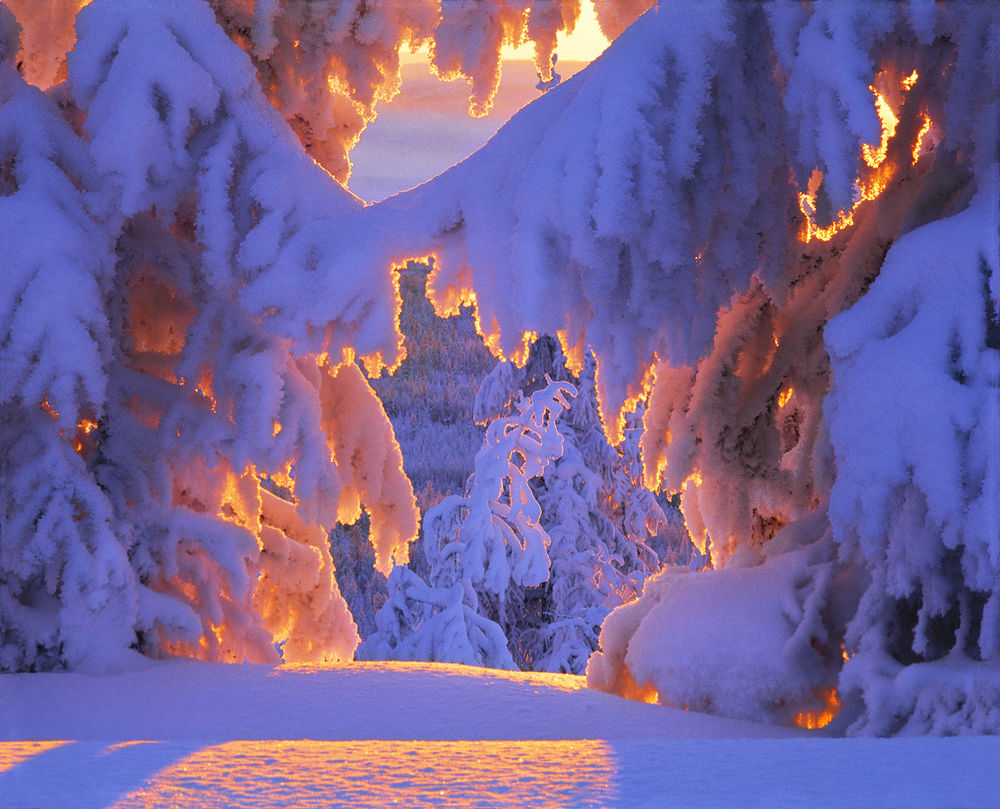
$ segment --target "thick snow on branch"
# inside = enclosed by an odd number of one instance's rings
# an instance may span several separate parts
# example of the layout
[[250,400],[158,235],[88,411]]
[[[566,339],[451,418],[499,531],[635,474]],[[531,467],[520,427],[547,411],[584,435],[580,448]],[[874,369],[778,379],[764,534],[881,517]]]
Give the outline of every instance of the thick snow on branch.
[[609,41],[613,41],[647,10],[655,4],[658,0],[595,0],[594,4],[598,22],[602,32]]
[[[17,401],[24,409],[45,407],[62,430],[74,429],[83,414],[95,419],[103,407],[107,386],[103,369],[111,351],[111,334],[102,299],[112,273],[112,241],[88,209],[86,195],[96,187],[97,176],[90,166],[86,148],[41,92],[27,85],[7,61],[0,63],[0,241],[4,246],[4,282],[0,287],[0,405]],[[5,22],[0,16],[0,33]]]
[[501,69],[501,48],[505,45],[519,45],[529,40],[535,44],[534,61],[542,80],[551,80],[551,58],[555,50],[557,32],[564,31],[571,32],[580,12],[580,0],[503,0],[487,3],[464,0],[442,0],[440,21],[435,29],[432,45],[431,67],[444,79],[467,77],[471,86],[469,105],[470,114],[480,117],[488,113],[500,83]]
[[550,78],[551,60],[559,31],[571,31],[580,13],[580,0],[400,0],[315,2],[311,0],[271,0],[251,4],[238,0],[210,0],[222,26],[252,57],[266,95],[293,128],[310,155],[346,186],[351,168],[349,152],[377,112],[378,101],[393,99],[400,87],[399,50],[430,44],[432,69],[444,79],[465,78],[470,85],[469,108],[472,115],[485,115],[490,109],[500,81],[502,46],[535,43],[535,64],[545,79]]
[[[326,534],[339,517],[355,519],[361,500],[373,517],[372,539],[382,564],[404,559],[418,516],[389,420],[353,360],[358,355],[373,374],[403,358],[396,275],[390,271],[365,279],[340,260],[360,204],[303,152],[294,134],[262,95],[251,61],[226,35],[202,0],[166,3],[98,0],[80,11],[67,84],[53,95],[83,136],[64,123],[58,107],[4,65],[0,115],[0,205],[7,205],[14,283],[1,301],[5,467],[4,518],[3,598],[21,605],[3,614],[4,667],[110,666],[129,650],[227,660],[321,660],[350,657],[359,637],[338,589]],[[36,482],[32,446],[63,460],[46,498],[28,510],[47,529],[37,535],[14,516]],[[84,617],[99,608],[116,624],[97,647],[76,636]],[[4,54],[15,53],[16,31],[4,18]],[[39,434],[18,440],[18,425],[27,423]],[[52,557],[43,575],[35,545]]]
[[309,154],[345,186],[350,174],[349,152],[370,120],[374,119],[377,101],[392,98],[399,90],[399,50],[403,45],[417,46],[433,32],[437,20],[439,4],[434,0],[408,0],[404,3],[345,0],[318,3],[307,0],[271,0],[251,4],[237,0],[210,0],[222,27],[252,57],[263,91],[298,135]]
[[[779,95],[773,86],[743,79],[768,69],[761,51],[744,49],[735,31],[763,27],[763,17],[756,10],[701,3],[674,17],[651,13],[627,32],[588,69],[522,111],[481,151],[423,188],[382,204],[396,213],[396,239],[439,254],[438,270],[430,281],[430,296],[441,312],[453,311],[459,302],[476,302],[479,326],[497,355],[519,358],[535,333],[557,334],[580,369],[586,344],[597,354],[599,402],[610,437],[621,440],[621,409],[643,393],[649,370],[659,356],[681,362],[698,356],[711,341],[716,311],[756,273],[773,275],[782,256],[752,223],[751,213],[787,222],[794,196],[780,174],[784,162]],[[722,116],[714,97],[739,99],[739,114]],[[705,188],[725,188],[708,204]]]
[[[978,685],[992,695],[978,717],[975,709],[958,713],[954,701],[967,685],[931,662],[918,690],[906,686],[907,677],[896,680],[903,667],[888,655],[934,660],[950,652],[955,659],[996,660],[1000,652],[1000,391],[1000,186],[995,165],[970,206],[958,215],[933,222],[903,237],[888,253],[880,275],[862,300],[826,325],[825,338],[831,353],[835,382],[824,406],[839,470],[831,494],[830,521],[844,553],[863,561],[872,581],[847,634],[847,647],[858,652],[845,669],[843,682],[849,689],[863,692],[870,709],[870,730],[893,733],[912,712],[909,729],[953,731],[955,722],[997,733],[996,712],[988,707],[1000,699],[1000,680]],[[898,613],[916,612],[914,628],[887,636],[882,629],[885,596],[895,601]]]
[[82,455],[90,449],[92,432],[105,411],[108,392],[106,369],[112,350],[112,332],[103,307],[113,268],[112,241],[88,208],[87,199],[97,184],[85,147],[52,104],[38,89],[27,86],[14,68],[19,31],[11,13],[0,5],[0,244],[4,244],[0,293],[0,670],[46,668],[64,660],[72,665],[99,668],[120,664],[134,635],[137,595],[123,541],[115,536],[111,506],[105,493],[86,472]]

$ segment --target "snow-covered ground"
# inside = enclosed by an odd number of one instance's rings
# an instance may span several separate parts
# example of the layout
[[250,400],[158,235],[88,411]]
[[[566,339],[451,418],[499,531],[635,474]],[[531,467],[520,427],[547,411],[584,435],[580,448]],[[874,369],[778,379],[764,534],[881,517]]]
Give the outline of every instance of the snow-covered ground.
[[0,676],[0,806],[4,809],[96,809],[100,807],[364,807],[385,805],[451,807],[535,806],[568,807],[934,807],[995,807],[1000,788],[1000,740],[985,737],[834,740],[803,731],[765,726],[624,700],[585,688],[581,677],[504,672],[449,665],[411,663],[357,663],[334,667],[236,666],[180,661],[153,663],[117,675],[29,674]]

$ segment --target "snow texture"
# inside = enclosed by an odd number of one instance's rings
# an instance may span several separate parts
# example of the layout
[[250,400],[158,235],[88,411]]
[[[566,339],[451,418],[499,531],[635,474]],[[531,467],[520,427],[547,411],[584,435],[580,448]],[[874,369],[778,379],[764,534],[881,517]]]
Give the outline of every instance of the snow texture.
[[436,664],[352,664],[334,667],[227,666],[179,661],[105,677],[64,674],[6,675],[0,682],[0,703],[9,707],[0,726],[0,801],[11,808],[87,809],[124,806],[264,807],[276,805],[369,806],[397,801],[413,807],[613,807],[651,809],[670,805],[708,807],[757,806],[794,809],[805,804],[835,809],[874,805],[891,809],[949,809],[990,806],[1000,785],[995,738],[859,740],[805,738],[802,732],[626,701],[584,688],[580,677],[488,671]]

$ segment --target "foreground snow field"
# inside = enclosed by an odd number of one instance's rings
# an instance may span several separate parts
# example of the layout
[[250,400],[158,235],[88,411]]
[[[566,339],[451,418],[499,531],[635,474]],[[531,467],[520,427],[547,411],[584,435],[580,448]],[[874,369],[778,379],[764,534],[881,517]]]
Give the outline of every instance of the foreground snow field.
[[570,807],[991,807],[1000,793],[1000,741],[994,738],[829,739],[802,731],[746,723],[624,700],[585,688],[581,677],[474,669],[456,665],[376,663],[323,667],[206,664],[186,662],[146,663],[140,669],[115,675],[37,674],[0,676],[0,806],[4,809],[95,809],[99,807],[361,807],[382,805],[452,807],[535,806]]

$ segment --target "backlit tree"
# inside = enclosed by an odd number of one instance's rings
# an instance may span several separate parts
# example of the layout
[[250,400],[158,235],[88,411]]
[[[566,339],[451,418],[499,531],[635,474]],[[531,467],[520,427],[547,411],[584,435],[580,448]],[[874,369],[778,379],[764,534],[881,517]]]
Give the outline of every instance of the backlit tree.
[[0,628],[4,668],[117,665],[131,647],[153,655],[178,654],[224,660],[316,660],[351,657],[357,633],[334,581],[327,532],[336,521],[352,522],[364,504],[372,518],[371,538],[380,570],[402,559],[418,524],[413,496],[389,422],[354,358],[373,373],[403,357],[394,275],[365,280],[343,272],[330,259],[359,204],[313,162],[263,96],[249,58],[224,35],[207,6],[195,1],[165,4],[105,1],[86,6],[77,17],[77,41],[68,61],[68,82],[45,95],[26,84],[13,67],[18,32],[10,13],[4,13],[2,148],[6,291],[3,306],[3,518]]
[[[594,686],[673,704],[812,726],[828,723],[843,700],[842,723],[858,731],[1000,729],[1000,682],[985,661],[994,655],[1000,550],[997,463],[997,133],[1000,129],[1000,20],[982,3],[659,3],[581,75],[546,94],[512,120],[486,148],[425,186],[379,206],[384,238],[416,253],[438,256],[428,295],[443,314],[474,304],[480,332],[493,353],[523,362],[537,334],[556,335],[576,371],[589,347],[596,357],[599,410],[609,439],[621,441],[627,412],[646,399],[642,453],[646,483],[679,494],[689,531],[717,568],[694,576],[670,571],[647,583],[642,599],[611,613],[587,675]],[[911,389],[942,407],[904,405]],[[966,244],[945,253],[934,244]]]

